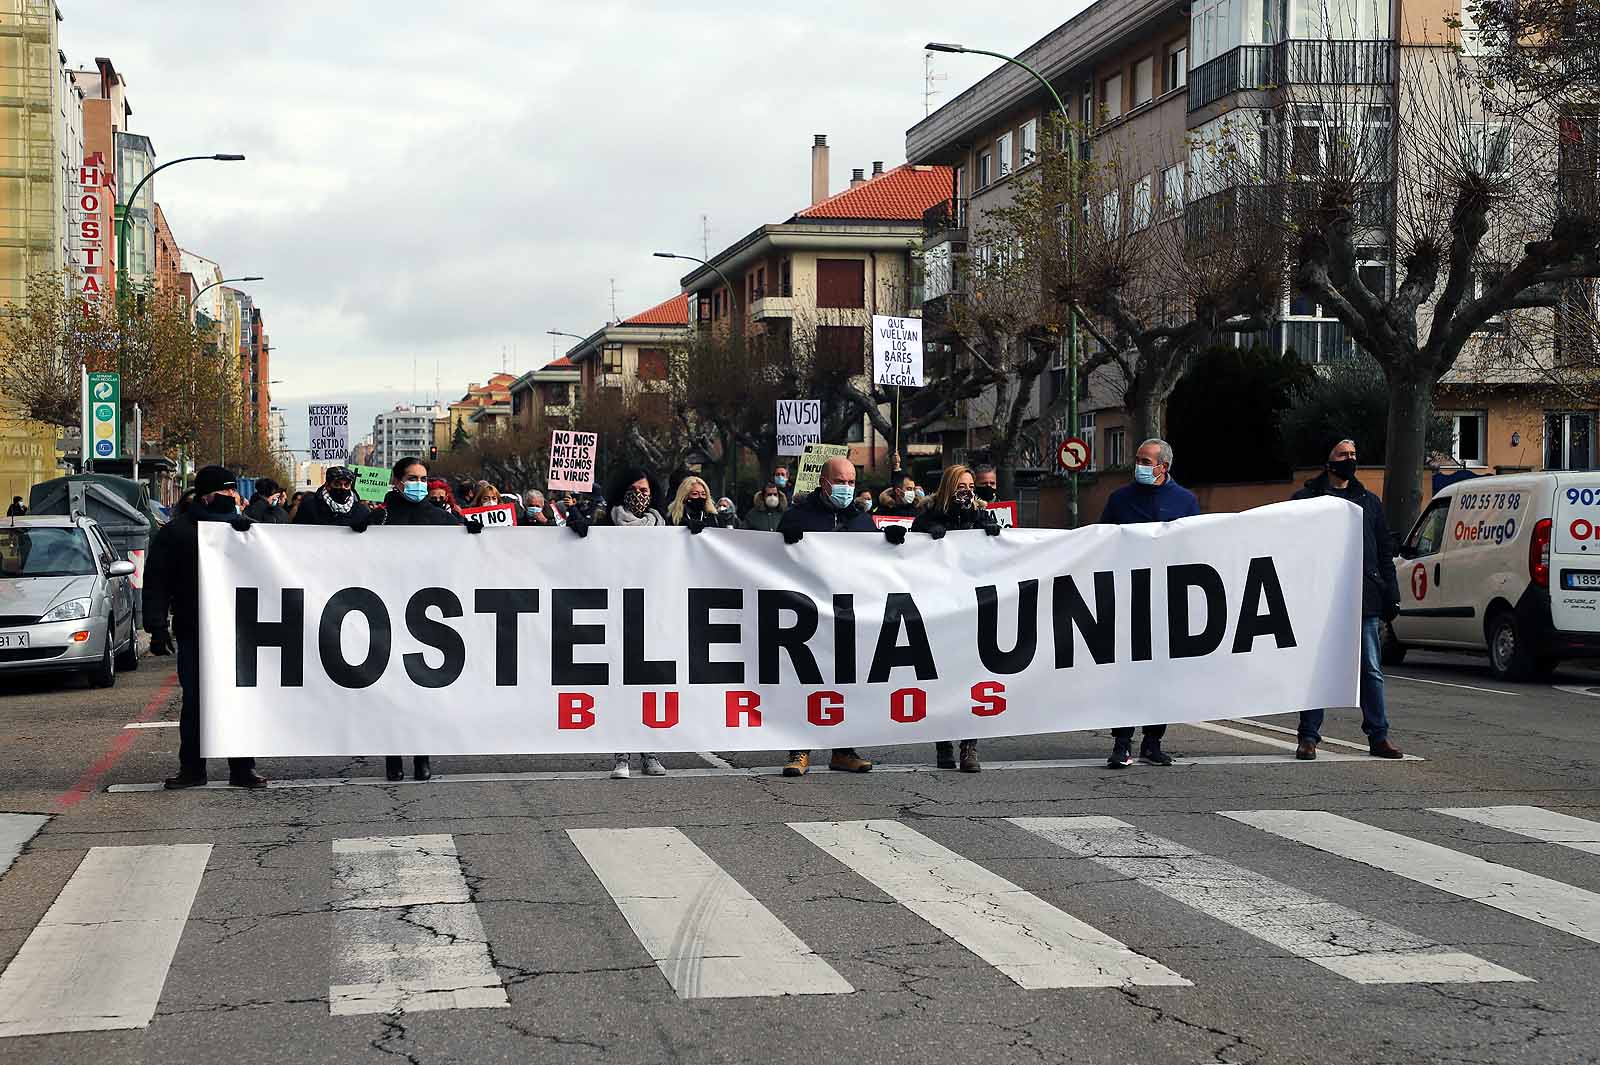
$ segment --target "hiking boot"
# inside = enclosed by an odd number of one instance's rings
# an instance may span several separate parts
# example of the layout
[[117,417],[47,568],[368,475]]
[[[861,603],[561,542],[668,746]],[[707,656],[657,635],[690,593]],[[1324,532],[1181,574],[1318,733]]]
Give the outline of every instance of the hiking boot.
[[1149,764],[1159,766],[1171,766],[1174,760],[1171,755],[1163,751],[1159,740],[1152,740],[1146,739],[1141,744],[1139,755],[1140,760]]
[[863,758],[852,748],[834,749],[829,764],[830,770],[857,773],[864,773],[871,770],[873,763]]
[[1132,765],[1134,761],[1131,751],[1131,740],[1123,738],[1117,738],[1114,743],[1113,751],[1107,762],[1109,768],[1122,769]]
[[957,768],[954,744],[949,741],[938,741],[936,745],[936,768],[948,770]]
[[964,773],[976,773],[981,771],[981,764],[977,752],[977,740],[962,741],[959,750],[959,770]]
[[1399,759],[1404,757],[1402,751],[1391,743],[1386,738],[1369,742],[1369,754],[1375,757],[1391,759]]
[[666,776],[668,771],[655,754],[642,754],[643,773],[647,776]]
[[1298,742],[1295,755],[1297,760],[1315,760],[1317,757],[1317,744],[1313,741],[1303,739]]
[[800,777],[807,773],[809,766],[809,751],[790,751],[788,762],[783,766],[782,775],[786,777]]
[[628,779],[630,774],[629,755],[625,754],[616,754],[614,757],[614,763],[610,775],[612,779]]

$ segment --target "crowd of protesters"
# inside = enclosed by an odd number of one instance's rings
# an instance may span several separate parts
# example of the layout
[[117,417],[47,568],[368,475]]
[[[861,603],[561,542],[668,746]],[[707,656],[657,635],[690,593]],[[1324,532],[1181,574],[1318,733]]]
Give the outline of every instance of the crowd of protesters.
[[[250,500],[241,499],[234,476],[223,467],[205,467],[150,547],[145,580],[145,622],[154,655],[176,652],[181,693],[179,773],[165,782],[169,790],[205,785],[208,771],[199,751],[197,522],[327,524],[364,532],[374,526],[455,526],[481,533],[480,508],[510,507],[519,527],[563,527],[582,538],[596,524],[626,528],[685,527],[694,535],[708,528],[776,532],[790,545],[815,532],[874,533],[899,547],[912,535],[940,540],[950,531],[980,530],[993,537],[1003,531],[994,509],[1000,480],[993,466],[947,466],[930,494],[909,474],[897,474],[879,495],[857,484],[856,466],[841,456],[824,463],[815,488],[796,497],[786,467],[778,466],[756,492],[742,518],[730,497],[715,497],[705,479],[686,470],[664,487],[650,470],[632,465],[616,471],[602,492],[503,492],[489,481],[433,478],[422,458],[405,458],[394,465],[388,492],[381,501],[360,499],[353,470],[339,465],[326,470],[323,486],[291,496],[272,479],[259,479]],[[1331,452],[1325,471],[1296,494],[1297,499],[1329,494],[1349,500],[1363,511],[1364,537],[1361,707],[1371,755],[1385,758],[1403,757],[1389,740],[1377,635],[1382,620],[1392,617],[1399,599],[1392,566],[1393,543],[1378,499],[1355,479],[1355,443],[1341,439]],[[1168,442],[1151,438],[1136,451],[1131,482],[1110,495],[1100,519],[1103,524],[1169,523],[1200,514],[1197,497],[1172,479],[1174,456]],[[971,773],[982,771],[976,738],[936,743],[936,766]],[[1169,767],[1175,760],[1163,747],[1165,724],[1144,725],[1138,761]],[[1301,712],[1296,758],[1315,759],[1323,710]],[[1107,765],[1117,770],[1133,764],[1133,727],[1117,727]],[[874,764],[854,748],[834,748],[828,761],[831,770],[864,773]],[[229,759],[230,784],[250,788],[266,786],[252,759]],[[790,751],[781,774],[796,778],[809,772],[811,751]],[[669,772],[654,752],[638,752],[642,773],[662,777]],[[611,775],[620,779],[630,776],[631,753],[615,753]],[[413,755],[413,779],[428,780],[432,774],[429,755]],[[390,781],[404,780],[403,757],[389,754],[385,773]]]

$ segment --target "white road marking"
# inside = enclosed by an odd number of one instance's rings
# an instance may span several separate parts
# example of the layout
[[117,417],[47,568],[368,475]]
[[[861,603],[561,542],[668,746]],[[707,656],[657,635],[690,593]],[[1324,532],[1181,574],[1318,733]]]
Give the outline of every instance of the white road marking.
[[1451,682],[1447,682],[1404,675],[1390,672],[1385,674],[1386,679],[1395,679],[1428,685],[1443,686],[1501,695],[1514,696],[1525,694],[1520,692],[1487,688]]
[[1435,808],[1433,812],[1477,823],[1507,832],[1593,854],[1600,854],[1600,822],[1533,807],[1511,805],[1477,808]]
[[681,999],[790,995],[849,994],[855,989],[692,841],[676,828],[638,828],[630,829],[568,829],[568,835],[629,924],[636,937]]
[[1190,986],[1190,981],[1007,880],[896,821],[794,823],[789,826],[914,913],[1026,989],[1143,986]]
[[0,813],[0,875],[4,874],[19,855],[24,847],[49,819],[48,815],[12,813]]
[[47,912],[0,977],[0,1037],[147,1027],[155,1012],[165,981],[212,849],[210,845],[157,845],[91,848]]
[[[1197,723],[1186,723],[1185,727],[1195,728],[1237,738],[1241,738],[1272,747],[1293,751],[1297,749],[1299,743],[1274,739],[1212,722],[1201,722]],[[1343,741],[1325,739],[1321,742],[1334,743],[1366,751],[1368,747]],[[1355,756],[1342,756],[1327,752],[1319,752],[1319,758],[1350,759]],[[1257,727],[1270,728],[1290,734],[1298,735],[1291,730],[1265,725]],[[1420,757],[1412,755],[1404,755],[1401,761],[1423,761]],[[1368,761],[1380,761],[1369,756],[1365,758],[1355,757],[1355,760]],[[1390,762],[1396,759],[1385,759]]]
[[1586,687],[1563,685],[1552,685],[1554,690],[1570,694],[1600,698],[1600,687]]
[[696,752],[696,755],[712,767],[727,770],[736,768],[730,763],[713,752],[707,751]]
[[[1298,730],[1266,722],[1254,720],[1232,720],[1228,724],[1246,726],[1298,737]],[[1323,735],[1320,741],[1320,745],[1333,745],[1364,752],[1368,751],[1369,745],[1364,742],[1359,743],[1335,738]]]
[[[281,790],[373,786],[404,787],[459,783],[590,781],[609,780],[609,770],[438,774],[428,782],[411,781],[389,782],[382,776],[272,780],[267,788]],[[1316,762],[1299,762],[1291,755],[1219,755],[1175,758],[1174,766],[1220,766],[1295,765],[1313,767],[1320,764],[1358,762],[1377,765],[1395,761],[1323,751]],[[1107,766],[1104,757],[1002,761],[983,761],[984,771],[1103,769]],[[781,776],[782,766],[674,769],[667,778],[648,778],[636,775],[632,780],[653,787],[655,782],[686,778],[711,778]],[[876,764],[871,772],[877,774],[916,773],[954,773],[958,770],[940,770],[929,764]],[[162,782],[109,785],[106,790],[113,793],[136,793],[164,791]],[[239,790],[219,780],[192,790],[215,791]],[[1145,771],[1165,771],[1151,767],[1133,767],[1122,772]],[[829,780],[827,772],[813,772],[811,776]],[[1424,760],[1407,754],[1404,761]]]
[[490,959],[482,923],[463,875],[452,836],[441,834],[333,840],[332,846],[335,919],[329,1001],[330,1015],[397,1014],[434,1010],[507,1007],[508,999]]
[[1265,810],[1224,812],[1220,814],[1272,834],[1322,850],[1594,942],[1600,942],[1600,894],[1322,811]]
[[177,728],[180,723],[171,721],[152,721],[150,722],[136,722],[125,724],[123,730],[134,730],[168,728]]
[[1524,981],[1528,978],[1470,954],[1450,951],[1427,939],[1266,876],[1140,830],[1114,817],[1014,817],[1008,821],[1075,854],[1092,860],[1184,904],[1292,954],[1361,984],[1424,983],[1463,983]]

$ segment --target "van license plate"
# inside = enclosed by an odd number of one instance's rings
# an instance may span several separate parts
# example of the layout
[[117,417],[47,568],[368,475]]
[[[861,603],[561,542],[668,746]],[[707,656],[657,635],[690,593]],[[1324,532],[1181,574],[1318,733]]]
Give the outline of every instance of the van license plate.
[[29,634],[25,632],[0,632],[0,649],[26,649],[29,645]]
[[1569,590],[1595,590],[1600,591],[1600,571],[1581,571],[1563,570],[1562,575],[1562,588]]

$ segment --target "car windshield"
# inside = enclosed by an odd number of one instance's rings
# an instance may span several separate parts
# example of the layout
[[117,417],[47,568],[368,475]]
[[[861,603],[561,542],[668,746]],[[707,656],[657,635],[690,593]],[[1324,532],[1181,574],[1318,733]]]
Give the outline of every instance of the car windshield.
[[75,528],[0,528],[0,578],[92,575],[97,572],[89,545],[82,531]]

